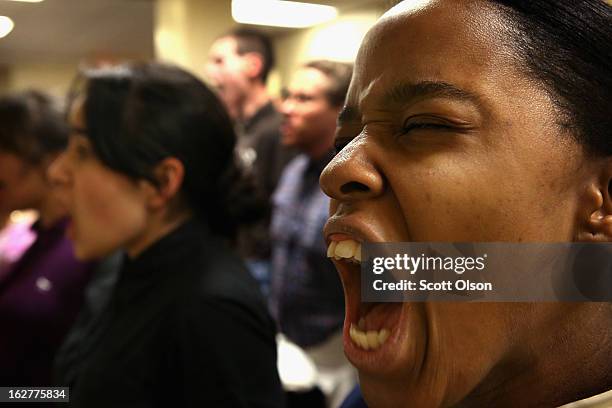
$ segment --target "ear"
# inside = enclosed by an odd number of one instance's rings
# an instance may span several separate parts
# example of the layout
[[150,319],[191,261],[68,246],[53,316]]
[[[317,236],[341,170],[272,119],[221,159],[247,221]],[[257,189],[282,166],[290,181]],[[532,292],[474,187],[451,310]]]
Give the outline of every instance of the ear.
[[243,56],[245,63],[245,72],[247,76],[251,79],[258,77],[261,73],[263,68],[263,59],[261,55],[257,53],[253,52],[249,52]]
[[578,241],[595,242],[612,242],[612,159],[607,159],[602,168],[599,178],[591,182],[588,186],[583,202],[584,211],[580,211],[582,220],[578,237]]
[[154,176],[158,182],[158,186],[153,186],[150,182],[145,181],[140,182],[146,184],[145,188],[147,199],[147,203],[150,209],[157,210],[167,208],[172,200],[177,197],[183,183],[185,170],[182,162],[174,157],[168,157],[159,162],[154,169]]

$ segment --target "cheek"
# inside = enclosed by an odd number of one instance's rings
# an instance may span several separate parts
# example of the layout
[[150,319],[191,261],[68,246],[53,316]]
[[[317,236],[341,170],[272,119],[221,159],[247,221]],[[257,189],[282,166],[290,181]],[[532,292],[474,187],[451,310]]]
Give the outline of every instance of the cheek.
[[511,349],[525,329],[532,322],[529,307],[521,304],[493,303],[475,303],[433,302],[426,305],[427,313],[429,350],[436,351],[429,355],[429,364],[442,372],[448,373],[449,389],[456,390],[470,389],[489,374],[491,370]]
[[75,182],[72,211],[75,233],[74,237],[77,254],[85,258],[92,258],[106,255],[116,250],[124,247],[142,233],[146,225],[147,213],[145,204],[132,189],[118,183],[107,180],[100,180],[96,183],[90,179],[85,183]]
[[306,129],[308,134],[312,135],[312,138],[317,139],[321,137],[321,135],[327,135],[331,132],[335,131],[337,115],[326,110],[316,109],[304,109],[297,117],[297,121],[300,126]]
[[528,170],[505,165],[501,166],[480,162],[475,156],[470,160],[455,160],[433,161],[428,165],[424,161],[418,165],[406,165],[400,173],[403,177],[394,176],[390,181],[402,209],[412,240],[435,241],[533,241],[570,240],[569,224],[551,220],[571,220],[571,206],[566,205],[554,206],[553,202],[560,204],[558,191],[554,191],[541,177],[532,176],[538,173],[537,169]]

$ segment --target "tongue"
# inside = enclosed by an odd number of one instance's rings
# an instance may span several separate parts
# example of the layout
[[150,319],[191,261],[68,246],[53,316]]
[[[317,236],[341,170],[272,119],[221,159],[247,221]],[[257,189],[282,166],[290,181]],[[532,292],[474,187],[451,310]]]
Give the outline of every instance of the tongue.
[[402,303],[362,303],[360,310],[360,320],[362,319],[360,326],[363,325],[360,329],[365,331],[386,329],[393,330],[399,319],[401,311]]

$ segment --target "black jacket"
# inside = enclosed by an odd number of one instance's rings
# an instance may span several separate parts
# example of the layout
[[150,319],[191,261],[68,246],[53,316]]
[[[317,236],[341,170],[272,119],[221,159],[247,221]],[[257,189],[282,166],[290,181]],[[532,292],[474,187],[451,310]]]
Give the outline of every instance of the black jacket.
[[101,316],[98,330],[84,345],[83,361],[70,390],[71,407],[102,407],[282,407],[282,393],[276,366],[275,328],[256,285],[238,258],[222,240],[210,234],[207,229],[191,220],[155,243],[134,260],[125,259],[117,285],[106,309]]

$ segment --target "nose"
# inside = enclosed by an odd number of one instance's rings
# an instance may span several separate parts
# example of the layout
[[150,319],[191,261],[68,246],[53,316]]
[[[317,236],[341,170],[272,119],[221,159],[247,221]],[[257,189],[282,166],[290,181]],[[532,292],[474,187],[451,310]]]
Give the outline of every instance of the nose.
[[67,153],[63,152],[55,159],[47,169],[47,173],[48,177],[52,184],[57,185],[64,186],[70,183],[71,178],[67,164]]
[[285,98],[281,104],[280,108],[280,112],[285,116],[286,116],[290,115],[293,111],[294,107],[294,103],[292,99],[293,98],[288,97],[286,98]]
[[349,202],[374,198],[383,194],[385,187],[385,181],[383,175],[377,168],[368,152],[368,141],[359,137],[354,140],[336,155],[323,171],[320,178],[320,184],[323,191],[330,197],[339,201]]

